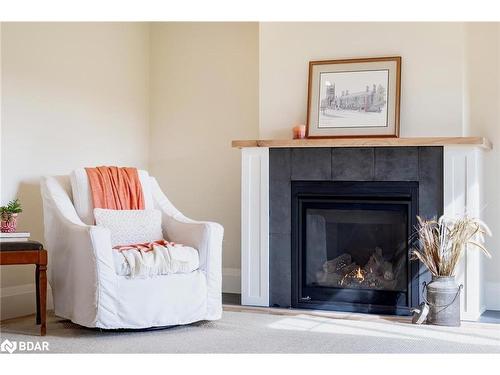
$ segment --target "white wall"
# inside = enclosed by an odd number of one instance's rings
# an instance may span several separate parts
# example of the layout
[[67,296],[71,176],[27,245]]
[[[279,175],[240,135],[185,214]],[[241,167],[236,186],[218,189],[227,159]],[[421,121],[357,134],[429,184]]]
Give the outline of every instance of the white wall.
[[258,137],[258,23],[154,23],[151,29],[151,115],[150,172],[157,177],[160,184],[173,203],[185,214],[196,219],[220,222],[225,227],[223,250],[223,290],[227,292],[240,292],[240,152],[230,147],[233,139],[254,139]]
[[500,310],[500,190],[500,66],[500,23],[469,23],[466,27],[466,38],[465,42],[466,52],[465,56],[466,65],[465,84],[468,107],[466,113],[465,124],[465,134],[470,135],[481,135],[490,139],[494,145],[493,150],[484,153],[483,194],[482,212],[483,218],[493,232],[493,237],[487,239],[486,244],[494,257],[484,261],[486,306],[490,309]]
[[[1,204],[19,196],[25,211],[20,218],[20,229],[30,230],[33,239],[43,241],[42,210],[39,183],[40,176],[47,175],[67,174],[76,167],[107,164],[147,167],[149,134],[149,40],[148,25],[137,23],[2,23],[2,56],[1,75],[2,79],[1,152]],[[1,268],[2,304],[1,317],[5,318],[13,314],[32,313],[34,298],[24,298],[18,294],[33,294],[34,270],[29,266],[6,266]]]
[[464,37],[464,23],[260,23],[260,138],[291,138],[291,126],[297,122],[306,124],[308,63],[312,60],[399,55],[402,59],[401,130],[401,136],[450,136],[462,134],[462,100]]

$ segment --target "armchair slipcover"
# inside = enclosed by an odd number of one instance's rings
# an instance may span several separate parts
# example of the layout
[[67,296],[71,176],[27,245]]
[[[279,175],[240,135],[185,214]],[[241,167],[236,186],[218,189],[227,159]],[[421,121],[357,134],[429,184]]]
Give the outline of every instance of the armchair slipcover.
[[[117,275],[114,268],[110,233],[108,229],[84,223],[75,208],[69,176],[48,177],[42,178],[41,187],[43,202],[45,245],[49,253],[49,282],[52,290],[55,314],[83,326],[108,329],[127,328],[141,328],[185,324],[202,320],[219,320],[222,312],[221,287],[221,266],[223,227],[217,223],[196,221],[189,219],[176,209],[161,190],[156,180],[140,170],[143,192],[151,195],[145,199],[162,212],[162,230],[167,240],[193,247],[199,251],[200,268],[192,273],[161,275],[145,279],[135,279]],[[83,195],[90,193],[86,190]]]

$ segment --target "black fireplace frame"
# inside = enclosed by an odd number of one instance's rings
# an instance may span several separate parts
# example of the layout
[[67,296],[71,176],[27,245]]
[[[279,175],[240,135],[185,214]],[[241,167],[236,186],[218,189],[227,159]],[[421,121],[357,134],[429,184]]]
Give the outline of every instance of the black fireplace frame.
[[[291,306],[297,308],[319,309],[366,313],[409,315],[411,308],[418,305],[419,299],[419,263],[415,261],[407,261],[407,292],[373,290],[365,289],[347,289],[321,286],[308,288],[302,285],[304,270],[303,255],[304,240],[301,236],[301,231],[304,206],[312,202],[373,203],[403,204],[408,206],[408,230],[409,238],[413,238],[415,230],[419,206],[418,201],[419,185],[418,181],[292,181],[291,190],[291,226],[291,267]],[[383,299],[397,301],[390,305],[382,303]],[[370,303],[358,303],[361,298]]]

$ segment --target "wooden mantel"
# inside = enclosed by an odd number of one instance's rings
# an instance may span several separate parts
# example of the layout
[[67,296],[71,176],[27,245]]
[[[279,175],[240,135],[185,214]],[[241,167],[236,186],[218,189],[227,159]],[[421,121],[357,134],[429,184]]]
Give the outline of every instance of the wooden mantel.
[[492,149],[492,144],[488,139],[483,137],[414,137],[410,138],[345,138],[323,139],[300,139],[296,140],[292,139],[272,140],[236,140],[232,141],[232,147],[239,148],[255,147],[278,148],[301,147],[379,147],[424,146],[465,146],[467,145],[480,147],[486,149]]

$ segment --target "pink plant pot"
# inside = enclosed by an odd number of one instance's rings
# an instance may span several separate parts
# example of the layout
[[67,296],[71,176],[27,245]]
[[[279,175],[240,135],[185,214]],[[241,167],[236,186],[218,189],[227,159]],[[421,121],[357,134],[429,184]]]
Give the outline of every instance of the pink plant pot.
[[0,223],[0,231],[3,233],[11,233],[16,232],[17,222],[17,215],[13,215],[8,219],[6,220],[2,219]]

